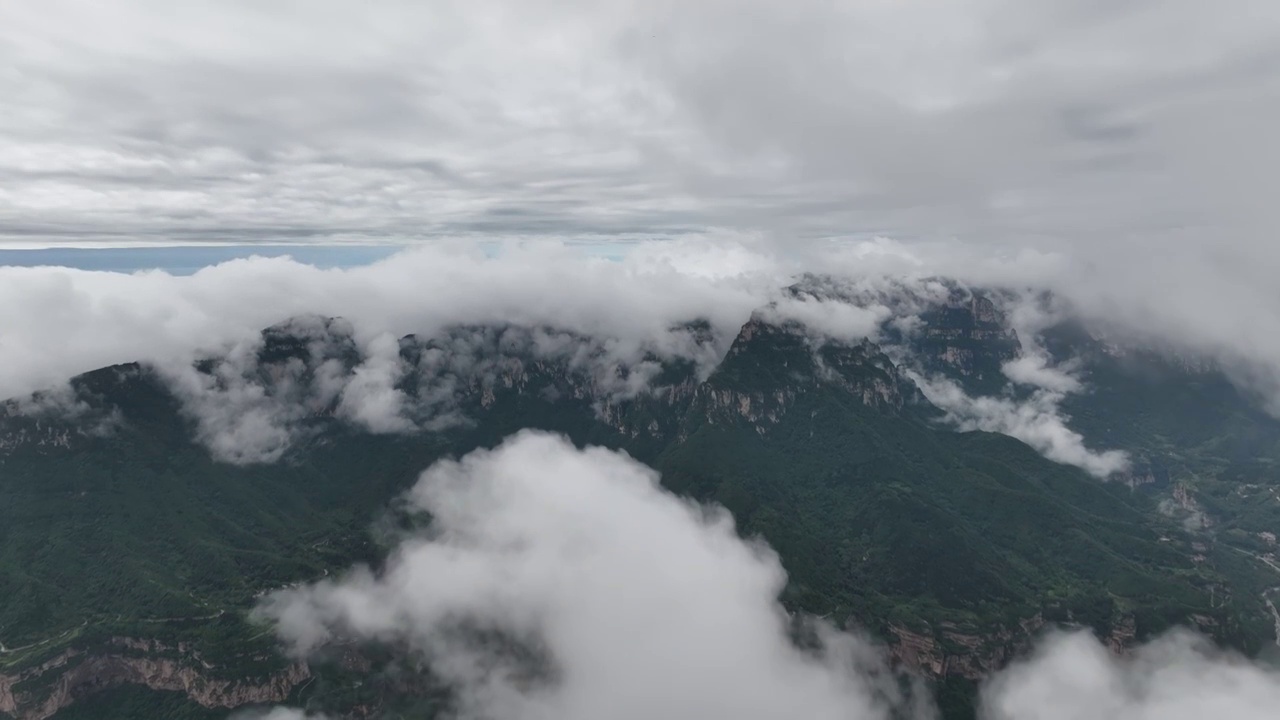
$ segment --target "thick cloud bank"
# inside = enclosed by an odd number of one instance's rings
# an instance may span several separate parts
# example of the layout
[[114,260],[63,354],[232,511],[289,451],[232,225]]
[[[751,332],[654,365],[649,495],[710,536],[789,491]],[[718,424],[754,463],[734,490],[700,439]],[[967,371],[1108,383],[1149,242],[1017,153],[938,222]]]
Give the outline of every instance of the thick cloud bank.
[[[274,461],[290,447],[301,420],[323,408],[371,432],[399,432],[437,428],[459,420],[449,411],[459,383],[474,367],[486,338],[454,339],[409,368],[397,356],[396,339],[410,333],[430,339],[453,327],[511,325],[529,330],[522,342],[542,357],[571,358],[610,393],[632,394],[645,384],[645,357],[687,357],[710,370],[739,328],[756,310],[775,321],[798,320],[823,339],[845,342],[876,336],[886,322],[908,333],[924,304],[945,300],[948,289],[933,278],[946,277],[977,287],[1004,288],[1009,319],[1023,341],[1023,355],[1003,368],[1011,382],[1036,391],[1030,398],[970,397],[946,382],[921,381],[929,395],[959,427],[991,430],[1017,436],[1052,458],[1103,476],[1124,467],[1123,455],[1088,448],[1057,410],[1064,395],[1088,389],[1069,359],[1050,360],[1036,344],[1036,333],[1073,313],[1114,340],[1169,349],[1215,360],[1243,386],[1280,408],[1280,319],[1272,302],[1233,307],[1233,296],[1213,297],[1189,314],[1180,295],[1137,295],[1133,282],[1102,291],[1067,259],[1045,255],[991,256],[955,248],[922,249],[883,239],[787,253],[740,235],[636,243],[609,260],[564,242],[507,243],[490,253],[461,242],[422,246],[368,266],[325,270],[284,258],[253,258],[216,265],[186,277],[156,271],[131,274],[52,268],[0,267],[0,398],[57,386],[74,374],[121,362],[144,361],[160,367],[200,427],[201,440],[221,459],[239,462]],[[262,328],[296,317],[342,317],[360,366],[346,368],[319,354],[308,385],[298,379],[299,368],[286,368],[273,393],[265,387],[255,357]],[[407,405],[396,381],[415,371],[429,376],[426,416]],[[788,293],[783,288],[816,269],[826,278],[810,292]],[[222,357],[212,376],[191,372],[191,360],[205,355]],[[694,341],[685,324],[699,318],[709,322],[710,342]],[[1223,317],[1250,327],[1224,337]],[[1041,290],[1055,293],[1051,313],[1036,299]]]
[[[477,451],[456,462],[443,462],[426,471],[410,495],[412,506],[432,513],[433,533],[406,539],[379,575],[360,569],[340,580],[276,593],[262,608],[296,652],[305,653],[339,637],[405,642],[428,658],[434,671],[458,690],[462,718],[573,720],[677,718],[882,718],[891,707],[911,709],[869,646],[854,637],[819,627],[825,649],[815,653],[801,651],[788,639],[789,618],[776,600],[786,579],[776,556],[769,548],[740,540],[726,511],[685,502],[659,488],[655,472],[619,453],[600,449],[578,450],[560,437],[523,431],[493,451]],[[505,636],[539,658],[535,665],[480,638],[482,634]]]
[[[409,496],[411,508],[432,513],[433,529],[404,539],[381,573],[359,568],[340,579],[277,592],[260,609],[296,653],[304,655],[332,641],[379,641],[410,647],[458,692],[458,715],[465,720],[620,720],[795,717],[852,720],[934,716],[929,702],[917,692],[903,696],[875,646],[817,623],[822,650],[802,651],[790,640],[790,619],[776,600],[786,578],[771,549],[739,538],[726,511],[681,500],[661,489],[653,471],[619,453],[596,448],[580,450],[557,436],[523,431],[496,449],[437,464],[425,472]],[[993,720],[1271,719],[1280,700],[1280,675],[1234,658],[1213,655],[1209,647],[1190,634],[1173,634],[1118,659],[1086,632],[1051,636],[1029,658],[996,675],[982,693],[984,717]]]
[[[183,278],[158,271],[130,275],[59,268],[0,268],[0,397],[10,397],[63,382],[71,375],[118,362],[187,360],[198,350],[222,351],[229,343],[254,341],[263,328],[302,314],[345,318],[353,325],[359,345],[385,353],[384,333],[431,335],[450,325],[508,323],[529,326],[544,325],[616,341],[617,354],[636,353],[646,343],[673,353],[672,325],[701,317],[729,336],[781,286],[777,264],[768,272],[737,272],[727,277],[708,278],[719,258],[713,246],[686,245],[677,263],[657,253],[639,252],[626,263],[589,256],[559,242],[509,246],[496,258],[474,246],[458,245],[427,246],[369,266],[325,271],[284,258],[235,260]],[[366,380],[387,370],[372,366],[363,374]]]

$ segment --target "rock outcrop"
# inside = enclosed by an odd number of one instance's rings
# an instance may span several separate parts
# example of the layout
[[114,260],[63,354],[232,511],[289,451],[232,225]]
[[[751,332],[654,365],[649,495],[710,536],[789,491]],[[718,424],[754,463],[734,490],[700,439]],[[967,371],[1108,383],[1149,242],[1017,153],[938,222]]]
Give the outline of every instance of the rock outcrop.
[[798,322],[772,323],[756,315],[743,326],[716,372],[694,391],[692,413],[712,423],[740,419],[753,425],[757,433],[764,434],[781,420],[800,397],[806,393],[835,391],[869,408],[888,415],[897,415],[919,391],[874,343],[867,341],[849,344],[815,341]]
[[[1000,628],[984,633],[967,632],[944,623],[937,629],[912,630],[899,625],[891,625],[889,651],[893,662],[932,678],[958,677],[978,682],[1000,669],[1031,646],[1035,637],[1046,625],[1044,616],[1037,614],[1020,621],[1014,628]],[[1121,615],[1115,619],[1110,630],[1099,639],[1114,653],[1120,655],[1127,653],[1137,642],[1137,625],[1133,616]],[[1198,616],[1193,619],[1203,629],[1208,629],[1216,623],[1212,618]]]
[[[20,720],[44,720],[83,697],[106,688],[129,684],[141,685],[154,690],[179,692],[206,708],[232,708],[253,704],[277,703],[286,699],[292,689],[310,677],[309,667],[298,662],[269,677],[257,679],[230,679],[214,677],[207,670],[196,667],[199,658],[190,654],[183,658],[151,656],[131,653],[163,651],[167,655],[177,648],[168,648],[152,640],[117,638],[114,643],[120,651],[86,651],[70,649],[37,666],[13,675],[0,675],[0,711]],[[40,689],[23,689],[34,682]],[[51,675],[56,676],[49,682],[43,682]]]
[[1005,317],[991,300],[981,295],[970,295],[962,300],[929,310],[920,315],[923,325],[915,344],[926,366],[931,369],[947,371],[952,374],[976,380],[986,379],[1003,382],[1000,372],[1002,364],[1017,357],[1020,351],[1020,342],[1015,331],[1007,327]]

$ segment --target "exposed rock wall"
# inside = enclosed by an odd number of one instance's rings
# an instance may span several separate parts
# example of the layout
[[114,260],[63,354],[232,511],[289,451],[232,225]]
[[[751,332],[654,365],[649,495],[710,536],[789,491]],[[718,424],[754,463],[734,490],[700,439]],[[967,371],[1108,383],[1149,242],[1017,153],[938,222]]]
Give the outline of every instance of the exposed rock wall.
[[[981,680],[1003,667],[1030,646],[1036,635],[1047,625],[1043,617],[1038,614],[1023,620],[1015,628],[1005,628],[979,635],[944,625],[940,628],[915,631],[899,625],[890,626],[889,656],[896,663],[932,678],[959,677],[976,681]],[[1114,654],[1124,654],[1136,643],[1137,631],[1135,618],[1126,615],[1116,618],[1111,629],[1102,640]],[[1202,628],[1215,623],[1210,617],[1194,618]]]
[[[211,677],[188,661],[167,657],[134,656],[113,652],[88,652],[70,649],[38,666],[13,675],[0,675],[0,711],[22,720],[45,720],[77,700],[98,690],[126,684],[142,685],[153,690],[179,692],[204,707],[228,709],[250,704],[275,703],[284,701],[292,690],[311,676],[306,664],[296,663],[266,679],[228,679]],[[168,650],[151,640],[117,639],[125,641],[114,643],[132,650]],[[42,679],[49,672],[58,676],[39,691],[24,691],[21,686],[26,681]]]

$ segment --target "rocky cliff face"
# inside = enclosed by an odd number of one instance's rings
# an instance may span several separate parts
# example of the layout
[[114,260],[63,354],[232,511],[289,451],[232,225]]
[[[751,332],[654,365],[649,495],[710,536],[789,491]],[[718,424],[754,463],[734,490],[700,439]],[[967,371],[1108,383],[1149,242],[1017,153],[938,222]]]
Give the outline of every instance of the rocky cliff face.
[[[1043,616],[1037,614],[1021,621],[1013,628],[999,628],[990,632],[976,633],[945,624],[940,627],[914,631],[898,625],[890,626],[890,657],[894,662],[933,678],[958,677],[978,682],[1006,665],[1021,653],[1031,647],[1036,636],[1047,624]],[[1114,654],[1124,655],[1138,642],[1136,620],[1131,615],[1121,615],[1114,619],[1111,629],[1100,639]],[[1199,617],[1195,620],[1205,630],[1216,621],[1207,617]]]
[[900,414],[907,404],[919,400],[918,390],[874,343],[866,341],[855,344],[821,343],[811,338],[800,324],[772,324],[756,316],[743,326],[723,361],[709,379],[694,391],[692,413],[711,422],[740,419],[752,424],[758,433],[765,434],[769,426],[777,424],[801,395],[815,391],[834,392],[870,409],[890,415]]
[[425,339],[410,337],[401,340],[401,360],[406,372],[398,386],[406,395],[423,428],[438,429],[473,421],[480,417],[527,412],[533,404],[554,404],[566,409],[574,405],[628,437],[671,435],[670,409],[686,405],[699,381],[702,362],[712,362],[717,356],[709,330],[693,323],[673,333],[687,342],[686,352],[693,358],[664,356],[656,352],[620,353],[609,342],[551,328],[527,328],[511,326],[470,326],[450,328],[439,337]]
[[39,665],[14,675],[0,675],[0,710],[20,720],[45,720],[82,697],[105,688],[127,684],[141,685],[154,690],[179,692],[206,708],[233,708],[251,704],[277,703],[285,700],[293,688],[310,678],[310,672],[306,664],[296,663],[269,678],[236,680],[213,677],[194,666],[199,662],[194,658],[160,657],[135,654],[125,651],[164,652],[167,656],[173,649],[151,640],[116,638],[114,644],[121,648],[120,652],[87,652],[71,649]]
[[1021,350],[1020,341],[1015,331],[1007,327],[1007,320],[993,301],[983,295],[967,293],[945,304],[928,309],[920,314],[921,326],[909,342],[919,362],[928,370],[948,375],[975,389],[984,390],[998,389],[1005,381],[1001,369],[1003,364],[1018,357]]
[[1010,661],[1019,651],[1029,646],[1032,638],[1046,623],[1040,615],[1025,619],[1016,629],[1001,628],[991,633],[977,634],[963,631],[951,625],[925,631],[913,631],[898,625],[891,626],[890,658],[895,662],[933,678],[958,677],[976,681],[984,678]]
[[[588,339],[549,330],[532,331],[518,328],[458,328],[444,338],[402,343],[402,355],[413,370],[402,387],[421,406],[444,418],[446,407],[460,423],[468,417],[506,413],[529,402],[578,403],[624,437],[671,441],[689,427],[689,420],[718,422],[737,417],[754,425],[761,434],[782,419],[799,394],[819,388],[837,390],[878,411],[896,415],[919,396],[915,387],[876,345],[867,342],[851,345],[816,343],[799,324],[777,324],[754,316],[740,331],[710,377],[702,379],[703,367],[691,360],[648,357],[636,364],[625,365],[609,362],[605,348]],[[699,356],[714,357],[713,340],[705,334],[691,336]]]
[[1156,463],[1136,459],[1127,470],[1118,472],[1111,476],[1110,481],[1121,483],[1134,490],[1140,489],[1151,490],[1166,488],[1170,482],[1168,469]]

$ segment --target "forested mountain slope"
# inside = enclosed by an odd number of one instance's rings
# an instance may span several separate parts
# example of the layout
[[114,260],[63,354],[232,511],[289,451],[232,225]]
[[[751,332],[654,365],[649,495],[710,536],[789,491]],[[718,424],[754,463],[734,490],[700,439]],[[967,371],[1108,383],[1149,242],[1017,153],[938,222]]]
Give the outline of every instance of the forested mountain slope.
[[[1015,404],[1029,397],[1006,378],[1006,365],[1029,352],[991,298],[964,294],[924,311],[910,333],[886,326],[879,343],[824,340],[800,323],[757,313],[720,353],[705,323],[679,328],[697,357],[716,357],[711,365],[655,351],[637,366],[610,366],[605,342],[547,328],[457,327],[435,337],[404,337],[375,365],[342,321],[304,317],[267,330],[250,355],[211,357],[183,371],[133,364],[78,376],[68,392],[12,401],[0,423],[0,669],[0,711],[16,717],[128,717],[121,708],[146,708],[169,717],[208,717],[218,709],[286,700],[360,718],[432,701],[440,692],[383,651],[357,649],[308,664],[287,659],[249,612],[262,592],[380,560],[401,518],[387,509],[432,461],[493,445],[523,427],[565,432],[575,443],[622,449],[658,469],[670,490],[729,508],[744,535],[760,535],[778,551],[790,578],[786,606],[870,630],[903,663],[939,683],[947,716],[964,717],[976,681],[1023,649],[1041,628],[1054,623],[1088,625],[1118,648],[1177,624],[1189,625],[1251,653],[1275,640],[1265,591],[1276,582],[1266,561],[1280,529],[1280,502],[1273,501],[1280,427],[1213,368],[1188,367],[1161,355],[1115,350],[1075,325],[1047,329],[1035,351],[1074,365],[1086,388],[1054,398],[1068,424],[1092,443],[1129,453],[1129,467],[1107,480],[1050,458],[1009,434],[970,429],[924,391],[945,380],[971,396]],[[335,377],[371,380],[376,369],[391,366],[402,413],[373,420],[329,389]]]

